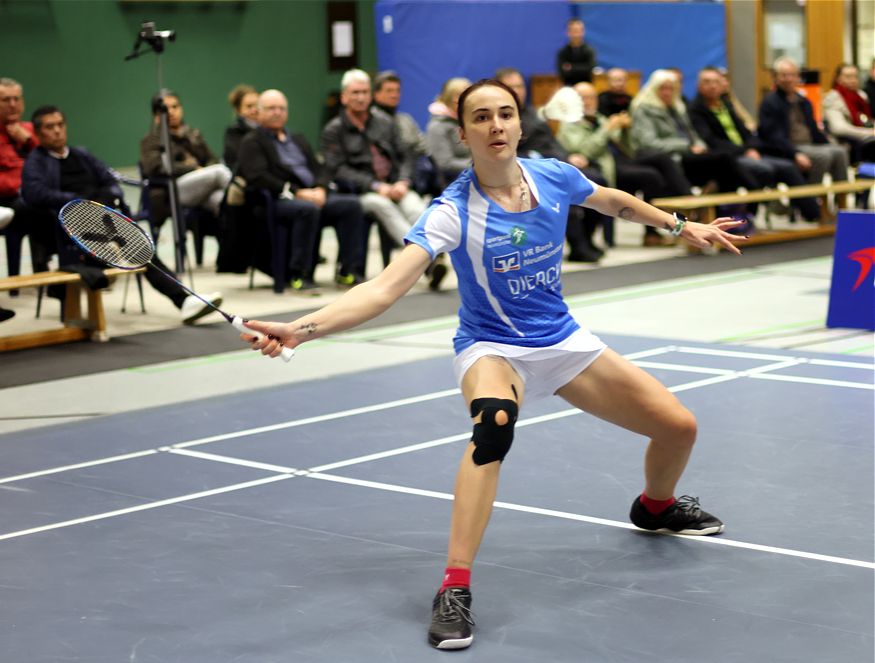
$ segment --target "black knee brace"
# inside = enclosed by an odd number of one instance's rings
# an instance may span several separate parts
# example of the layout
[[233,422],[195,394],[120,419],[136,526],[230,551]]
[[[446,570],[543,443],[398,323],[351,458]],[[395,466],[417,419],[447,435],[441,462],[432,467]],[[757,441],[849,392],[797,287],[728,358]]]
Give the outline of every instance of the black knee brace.
[[[496,461],[501,462],[509,451],[513,440],[514,428],[518,413],[518,406],[513,400],[492,398],[481,398],[472,400],[471,407],[471,417],[475,417],[482,412],[481,422],[474,425],[472,440],[475,446],[473,457],[475,464],[483,465]],[[495,417],[499,411],[504,411],[507,416],[508,421],[503,425],[496,423]]]

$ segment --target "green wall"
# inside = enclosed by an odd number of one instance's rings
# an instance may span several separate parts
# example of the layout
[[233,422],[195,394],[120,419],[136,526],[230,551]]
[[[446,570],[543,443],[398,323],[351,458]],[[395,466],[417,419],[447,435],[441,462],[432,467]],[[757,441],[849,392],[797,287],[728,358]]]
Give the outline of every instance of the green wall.
[[[142,22],[151,19],[159,30],[174,29],[178,36],[161,57],[164,85],[180,93],[187,122],[201,129],[214,152],[221,158],[223,129],[234,118],[226,97],[232,86],[245,81],[259,89],[278,87],[290,98],[289,126],[318,145],[325,96],[339,86],[340,72],[328,72],[325,0],[254,0],[234,2],[125,2],[117,0],[3,0],[0,4],[0,76],[12,77],[24,85],[27,120],[34,109],[43,104],[58,104],[68,116],[70,144],[83,145],[111,165],[121,167],[137,164],[139,139],[149,130],[149,99],[157,90],[157,58],[152,52],[126,63]],[[363,0],[357,4],[359,65],[370,72],[376,67],[373,0]]]

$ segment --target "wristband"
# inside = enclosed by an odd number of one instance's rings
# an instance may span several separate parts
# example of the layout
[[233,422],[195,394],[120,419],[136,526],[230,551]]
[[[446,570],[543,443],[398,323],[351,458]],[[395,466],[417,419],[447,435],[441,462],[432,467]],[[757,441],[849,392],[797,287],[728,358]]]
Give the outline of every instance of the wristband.
[[674,212],[672,216],[673,216],[675,223],[674,228],[670,230],[670,234],[674,237],[679,237],[681,234],[687,222],[687,218],[682,214]]

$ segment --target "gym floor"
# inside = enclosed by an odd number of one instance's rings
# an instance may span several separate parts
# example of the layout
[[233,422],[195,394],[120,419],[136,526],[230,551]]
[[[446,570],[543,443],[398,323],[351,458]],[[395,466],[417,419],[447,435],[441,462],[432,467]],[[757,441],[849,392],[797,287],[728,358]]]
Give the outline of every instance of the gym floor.
[[[514,449],[504,464],[498,502],[473,575],[475,642],[468,651],[433,651],[424,640],[431,604],[443,568],[453,477],[471,428],[449,364],[457,296],[419,286],[384,317],[355,331],[303,346],[289,365],[244,350],[225,322],[180,328],[171,308],[147,292],[146,311],[117,314],[120,283],[106,299],[114,336],[107,344],[80,344],[0,354],[0,461],[4,508],[0,514],[0,640],[8,662],[427,661],[445,658],[482,662],[872,661],[873,613],[873,437],[873,334],[856,330],[824,328],[831,266],[831,241],[817,240],[751,248],[742,256],[682,256],[680,249],[636,249],[639,235],[623,235],[603,267],[571,268],[562,280],[575,317],[671,388],[699,418],[700,440],[678,492],[696,496],[727,524],[719,537],[686,538],[640,533],[627,522],[628,508],[641,487],[643,440],[550,399],[522,407]],[[320,298],[276,297],[261,278],[250,292],[244,276],[211,274],[206,266],[194,273],[199,291],[224,290],[230,311],[288,319],[337,295],[327,289]],[[32,317],[32,300],[24,294],[0,304]]]

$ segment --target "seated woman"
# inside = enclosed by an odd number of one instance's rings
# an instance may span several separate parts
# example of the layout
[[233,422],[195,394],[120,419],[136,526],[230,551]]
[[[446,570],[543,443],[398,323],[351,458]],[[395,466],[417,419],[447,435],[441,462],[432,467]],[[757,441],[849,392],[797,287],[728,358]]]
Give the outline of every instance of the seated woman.
[[460,140],[458,128],[457,109],[459,96],[471,83],[467,78],[451,78],[445,82],[438,97],[428,108],[431,118],[428,123],[426,131],[426,140],[430,154],[446,185],[454,180],[462,171],[471,165],[470,149]]
[[234,111],[236,118],[234,122],[226,128],[224,139],[223,161],[232,171],[236,169],[240,143],[243,137],[250,131],[258,127],[258,100],[259,96],[257,90],[251,86],[244,84],[240,84],[233,88],[229,94],[228,99]]
[[832,87],[823,100],[824,119],[830,134],[841,141],[849,143],[851,147],[851,161],[855,163],[862,161],[870,162],[875,161],[875,129],[873,123],[871,99],[860,89],[859,72],[856,65],[843,63],[837,67]]
[[631,137],[637,156],[645,156],[655,153],[669,154],[681,167],[685,175],[693,185],[702,187],[711,181],[716,181],[719,191],[735,191],[738,187],[756,188],[756,181],[744,173],[729,154],[711,151],[695,131],[682,101],[676,74],[667,70],[659,69],[654,71],[640,92],[631,103],[632,118]]

